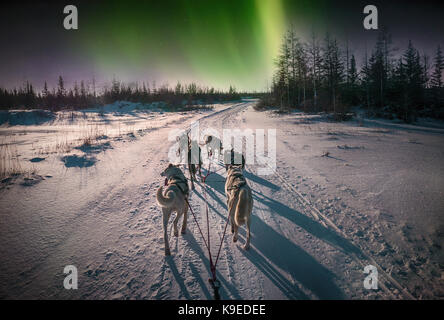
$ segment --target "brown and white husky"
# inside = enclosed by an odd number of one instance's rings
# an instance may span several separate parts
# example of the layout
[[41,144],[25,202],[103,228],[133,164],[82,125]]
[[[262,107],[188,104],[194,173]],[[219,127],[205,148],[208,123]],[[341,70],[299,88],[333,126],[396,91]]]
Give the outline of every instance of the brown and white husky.
[[227,176],[225,187],[225,191],[227,198],[227,204],[232,233],[234,233],[233,238],[234,243],[238,240],[238,228],[245,223],[247,232],[246,242],[243,249],[249,249],[250,243],[250,228],[253,203],[252,192],[243,175],[242,165],[228,165]]

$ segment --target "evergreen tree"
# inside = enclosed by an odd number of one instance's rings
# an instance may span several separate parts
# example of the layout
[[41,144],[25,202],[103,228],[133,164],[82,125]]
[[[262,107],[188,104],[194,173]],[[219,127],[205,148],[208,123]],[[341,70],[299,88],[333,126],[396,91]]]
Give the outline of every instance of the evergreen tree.
[[308,59],[306,51],[303,45],[298,41],[297,41],[292,54],[296,57],[297,78],[298,88],[298,105],[301,105],[301,99],[305,109],[306,95],[307,78],[308,70]]
[[63,76],[59,76],[58,81],[57,93],[56,104],[55,108],[58,109],[65,107],[66,103],[66,90],[64,85],[64,81],[62,77]]
[[359,93],[360,95],[358,72],[357,70],[355,57],[352,53],[350,60],[348,64],[349,68],[347,73],[348,77],[348,81],[345,85],[344,92],[344,103],[354,106],[358,105],[360,101]]
[[402,87],[404,91],[403,93],[404,101],[402,117],[404,121],[409,122],[414,121],[417,115],[417,112],[421,107],[423,100],[423,86],[424,82],[423,75],[423,68],[421,64],[419,52],[414,48],[412,43],[410,40],[408,46],[400,61],[402,72],[398,75],[402,77],[399,81],[403,82]]
[[318,94],[318,88],[320,84],[321,80],[320,78],[321,74],[322,64],[321,47],[318,42],[315,34],[313,30],[312,34],[311,41],[308,51],[308,58],[310,62],[309,66],[311,79],[312,83],[313,99],[313,106],[315,110],[317,110]]
[[326,34],[325,42],[322,67],[325,84],[328,92],[330,105],[335,113],[336,111],[337,99],[339,86],[342,81],[344,76],[344,72],[343,63],[341,59],[341,55],[338,44],[336,39],[332,39],[328,33]]
[[114,77],[112,81],[111,88],[111,101],[116,101],[120,100],[121,96],[121,85],[119,81]]
[[289,44],[289,40],[287,34],[284,37],[281,47],[280,53],[275,63],[277,68],[277,73],[276,73],[274,82],[276,99],[279,102],[281,109],[285,109],[289,108],[290,104],[290,71],[290,63],[291,53]]
[[350,66],[348,70],[348,81],[350,85],[354,86],[358,84],[358,76],[355,57],[352,53],[352,55],[350,61]]
[[[175,90],[175,94],[178,95],[182,94],[182,86],[180,82],[179,81],[176,85]],[[146,88],[143,90],[146,91]]]
[[367,47],[365,50],[364,63],[362,69],[361,68],[362,81],[361,83],[364,88],[365,94],[365,105],[368,110],[370,107],[370,87],[371,71],[369,66],[367,52]]
[[422,81],[425,89],[429,87],[430,78],[429,73],[430,66],[429,61],[429,57],[424,53],[422,57]]
[[433,73],[431,77],[431,83],[432,87],[439,88],[443,87],[442,72],[443,74],[444,66],[444,58],[440,46],[437,47],[436,55],[434,61],[434,69]]
[[58,97],[59,97],[63,98],[66,94],[65,86],[64,85],[64,81],[62,77],[63,76],[59,76],[58,81],[58,86],[57,93]]
[[47,83],[45,80],[44,85],[44,87],[42,92],[42,96],[46,98],[47,97],[49,96],[48,85],[47,87]]
[[76,80],[74,83],[74,96],[75,98],[79,98],[80,94],[79,86],[78,85]]

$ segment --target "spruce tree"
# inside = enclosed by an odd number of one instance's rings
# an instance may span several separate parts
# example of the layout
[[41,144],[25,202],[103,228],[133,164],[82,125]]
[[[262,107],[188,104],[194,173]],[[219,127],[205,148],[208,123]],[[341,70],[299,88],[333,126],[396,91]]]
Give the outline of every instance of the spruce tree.
[[351,86],[357,85],[358,80],[358,76],[355,57],[352,53],[352,55],[350,59],[350,66],[348,72],[348,81]]
[[434,69],[433,73],[431,77],[431,83],[432,87],[439,88],[443,86],[442,74],[444,69],[444,59],[440,46],[437,47],[436,55],[434,61]]

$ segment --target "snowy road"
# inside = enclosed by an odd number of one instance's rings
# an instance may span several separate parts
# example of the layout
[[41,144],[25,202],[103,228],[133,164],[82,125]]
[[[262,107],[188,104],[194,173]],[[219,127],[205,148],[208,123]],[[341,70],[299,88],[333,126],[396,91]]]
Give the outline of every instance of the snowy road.
[[[390,139],[400,140],[377,127],[360,127],[355,124],[332,124],[298,114],[281,116],[253,110],[254,101],[246,101],[203,115],[172,116],[162,127],[147,132],[130,142],[112,142],[113,147],[96,155],[97,159],[93,166],[68,168],[57,156],[47,159],[47,170],[53,176],[32,187],[13,185],[7,190],[1,190],[0,243],[0,298],[127,299],[212,299],[212,293],[207,280],[209,276],[208,256],[193,219],[189,217],[187,235],[170,236],[171,257],[163,256],[161,213],[155,201],[155,191],[163,181],[159,174],[168,163],[168,133],[176,127],[187,128],[191,122],[200,119],[200,128],[277,128],[277,173],[270,176],[258,176],[254,165],[247,165],[246,177],[253,191],[254,201],[251,248],[248,252],[242,249],[245,231],[241,229],[239,243],[233,244],[229,233],[222,246],[217,275],[222,285],[220,292],[222,299],[337,299],[438,298],[442,293],[442,253],[438,246],[442,236],[442,219],[438,214],[444,208],[439,192],[442,185],[442,164],[434,164],[438,178],[430,188],[429,196],[433,202],[427,224],[415,226],[402,215],[397,215],[398,209],[371,187],[378,187],[385,172],[374,173],[361,168],[361,176],[344,171],[358,169],[371,154],[359,155],[359,152],[369,152]],[[212,246],[215,254],[226,220],[224,185],[224,170],[207,178]],[[380,289],[375,291],[363,288],[364,265],[376,264],[380,275]],[[63,267],[74,264],[79,270],[78,290],[64,290],[63,285]],[[205,225],[202,187],[199,183],[189,200],[201,223]],[[418,132],[412,142],[430,137],[427,142],[441,157],[442,134]],[[416,240],[392,237],[399,232],[408,232],[413,228],[421,235],[428,235],[430,224],[438,227],[432,237]],[[416,248],[422,246],[430,250],[422,262]],[[322,157],[322,150],[330,150],[330,157]],[[417,148],[416,144],[410,143],[409,148]],[[409,267],[413,260],[415,271]]]

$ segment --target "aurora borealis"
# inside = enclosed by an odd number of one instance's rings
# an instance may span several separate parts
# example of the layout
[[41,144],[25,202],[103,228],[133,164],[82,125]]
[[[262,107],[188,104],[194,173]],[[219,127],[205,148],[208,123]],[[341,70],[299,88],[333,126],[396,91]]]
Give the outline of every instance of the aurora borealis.
[[[363,41],[374,36],[374,32],[365,32],[361,26],[363,1],[348,2],[319,0],[174,0],[148,1],[62,1],[45,3],[27,2],[2,7],[0,15],[0,35],[5,45],[0,52],[0,86],[10,87],[19,85],[29,79],[38,87],[45,81],[53,85],[60,73],[68,83],[95,78],[98,83],[103,83],[115,77],[126,82],[156,81],[157,85],[168,84],[173,87],[177,81],[186,82],[196,81],[200,84],[225,89],[231,84],[242,90],[264,90],[271,78],[282,35],[291,23],[301,37],[309,35],[312,29],[341,33],[353,40],[355,50],[359,50]],[[79,12],[79,30],[64,30],[62,25],[63,17],[63,8],[67,3],[76,5]],[[402,30],[402,19],[393,27]],[[396,10],[389,14],[396,18]],[[380,20],[388,16],[387,10]],[[435,45],[436,37],[432,36]]]
[[[115,68],[115,73],[121,75],[131,69],[131,75],[140,78],[139,72],[151,73],[156,78],[163,78],[166,73],[170,78],[185,81],[197,81],[201,83],[210,83],[217,87],[226,87],[230,82],[241,88],[262,88],[265,84],[264,80],[272,73],[272,60],[279,45],[280,36],[285,28],[285,19],[280,1],[225,1],[214,4],[210,1],[197,1],[181,0],[141,4],[137,5],[138,11],[134,11],[134,7],[127,4],[117,3],[104,9],[100,21],[95,20],[93,16],[87,19],[85,29],[92,30],[85,38],[82,44],[88,49],[98,72],[106,72]],[[96,41],[105,35],[106,41]],[[116,18],[114,12],[122,12]]]

